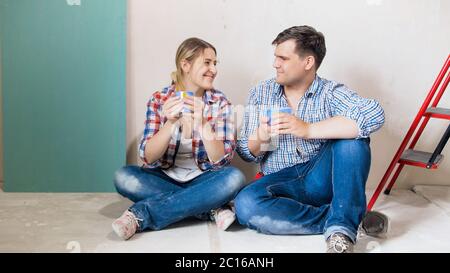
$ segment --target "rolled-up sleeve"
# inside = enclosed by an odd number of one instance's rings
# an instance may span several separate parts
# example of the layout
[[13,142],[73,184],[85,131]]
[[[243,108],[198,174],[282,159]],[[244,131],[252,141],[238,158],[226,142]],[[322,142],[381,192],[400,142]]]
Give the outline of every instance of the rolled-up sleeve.
[[159,97],[158,92],[152,96],[147,104],[146,118],[144,132],[139,144],[138,152],[141,159],[148,167],[153,168],[159,167],[161,164],[160,160],[153,162],[147,162],[145,155],[145,148],[147,143],[149,139],[155,135],[159,131],[161,124],[161,118],[160,111],[161,105],[158,98]]
[[341,84],[337,84],[328,94],[328,97],[333,116],[342,116],[355,121],[359,129],[358,138],[367,138],[374,132],[381,128],[385,120],[384,111],[380,104],[375,100],[361,97],[355,92],[349,89],[345,86]]
[[236,147],[235,134],[235,130],[233,121],[232,116],[232,108],[230,103],[225,99],[223,99],[220,106],[220,110],[218,116],[215,126],[215,132],[217,139],[223,140],[224,146],[224,156],[218,160],[212,163],[212,169],[218,169],[230,163],[233,157],[234,151]]
[[265,152],[258,156],[254,156],[249,150],[248,145],[249,138],[257,129],[259,124],[259,120],[260,106],[258,102],[257,89],[255,88],[250,91],[250,93],[246,105],[244,115],[243,123],[237,144],[237,152],[241,158],[245,161],[249,162],[253,162],[260,163],[264,157]]

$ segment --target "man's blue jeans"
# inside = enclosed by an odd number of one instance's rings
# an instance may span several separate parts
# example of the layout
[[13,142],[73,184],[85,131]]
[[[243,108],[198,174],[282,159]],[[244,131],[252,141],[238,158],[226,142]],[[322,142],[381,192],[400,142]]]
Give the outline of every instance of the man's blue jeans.
[[324,234],[326,239],[335,232],[340,232],[346,235],[355,243],[358,228],[366,209],[365,185],[369,172],[371,158],[370,154],[369,139],[353,139],[349,140],[331,140],[324,144],[318,155],[308,162],[296,165],[266,176],[254,182],[242,190],[235,199],[235,205],[237,217],[240,223],[248,227],[267,234]]
[[136,203],[129,209],[138,219],[139,226],[137,231],[142,231],[146,229],[159,230],[171,224],[191,216],[205,219],[205,215],[209,214],[210,210],[218,208],[233,200],[236,195],[245,184],[245,176],[237,169],[230,166],[224,167],[218,170],[210,170],[205,172],[187,183],[180,183],[172,179],[159,169],[147,169],[136,166],[127,166],[118,170],[115,175],[115,185],[118,192],[123,196]]

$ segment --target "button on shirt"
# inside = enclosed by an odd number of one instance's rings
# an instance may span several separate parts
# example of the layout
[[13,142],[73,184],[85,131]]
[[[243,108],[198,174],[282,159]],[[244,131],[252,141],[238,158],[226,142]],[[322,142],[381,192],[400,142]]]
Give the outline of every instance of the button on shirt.
[[[290,135],[279,135],[276,148],[272,151],[267,151],[256,157],[249,152],[248,143],[249,138],[259,126],[260,118],[267,109],[290,107],[284,95],[284,88],[272,78],[261,83],[250,91],[245,111],[243,124],[237,146],[237,153],[246,161],[260,163],[261,171],[266,175],[300,163],[306,162],[315,156],[327,139],[303,139]],[[308,123],[315,123],[336,116],[343,116],[355,121],[359,130],[357,138],[366,138],[381,127],[384,122],[384,112],[379,103],[375,100],[360,97],[357,93],[349,89],[345,85],[316,76],[313,82],[298,103],[297,109],[293,109],[293,113],[300,119]]]

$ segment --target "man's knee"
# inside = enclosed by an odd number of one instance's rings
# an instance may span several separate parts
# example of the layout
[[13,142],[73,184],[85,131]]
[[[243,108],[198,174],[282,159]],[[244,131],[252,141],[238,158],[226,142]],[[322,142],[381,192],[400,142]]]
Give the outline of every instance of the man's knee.
[[352,155],[357,155],[370,158],[370,139],[340,139],[338,140],[334,140],[332,144],[332,148],[334,153],[341,154],[345,156]]
[[234,202],[236,211],[236,215],[239,222],[243,225],[248,226],[250,220],[254,215],[259,213],[258,202],[259,197],[255,191],[253,191],[251,186],[248,187],[239,192]]
[[346,179],[347,183],[355,183],[355,181],[360,181],[362,185],[365,185],[370,170],[371,160],[371,155],[369,143],[369,139],[353,139],[351,140],[338,140],[334,142],[332,147],[333,153],[333,158],[335,161],[333,164],[335,170],[341,174],[348,175],[352,177],[352,179]]

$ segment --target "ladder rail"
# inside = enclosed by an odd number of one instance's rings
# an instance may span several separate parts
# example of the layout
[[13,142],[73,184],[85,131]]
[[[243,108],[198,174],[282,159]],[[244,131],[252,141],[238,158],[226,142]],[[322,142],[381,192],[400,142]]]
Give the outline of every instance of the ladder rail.
[[434,162],[437,157],[442,151],[448,141],[448,140],[450,136],[450,125],[449,125],[446,130],[443,136],[438,144],[429,161],[427,165],[427,169],[430,169],[434,163]]
[[[441,87],[432,104],[431,107],[437,107],[438,104],[446,89],[449,83],[450,79],[450,73],[448,73],[443,85]],[[450,60],[450,56],[449,54],[449,58]]]
[[392,188],[399,175],[403,168],[405,164],[401,163],[400,163],[397,168],[396,171],[391,179],[390,183],[389,183],[384,192],[384,194],[389,195]]
[[[425,112],[429,106],[437,90],[449,68],[450,64],[450,53],[447,57],[446,61],[441,69],[421,107],[415,118],[412,123],[406,135],[396,153],[388,168],[376,189],[369,202],[367,207],[367,211],[371,210],[379,196],[392,172],[394,169],[411,138]],[[403,167],[402,163],[397,170],[396,174],[393,178],[397,178],[399,173]],[[439,99],[440,99],[445,89],[441,89],[442,92],[439,92]],[[396,180],[390,181],[391,187],[392,187]],[[423,125],[422,132],[429,118],[426,117],[427,121]],[[436,106],[438,101],[434,100],[433,104],[436,103]],[[415,142],[417,142],[418,138],[417,139]]]
[[[413,149],[417,143],[423,131],[431,117],[432,116],[425,116],[424,120],[423,120],[422,124],[416,134],[414,138],[409,147],[409,149]],[[449,83],[450,79],[450,73],[448,73],[443,85],[442,85],[436,98],[432,104],[431,108],[432,107],[436,107],[439,101],[447,87]]]

